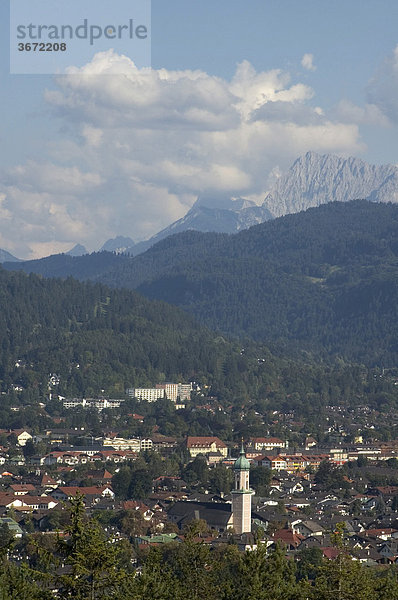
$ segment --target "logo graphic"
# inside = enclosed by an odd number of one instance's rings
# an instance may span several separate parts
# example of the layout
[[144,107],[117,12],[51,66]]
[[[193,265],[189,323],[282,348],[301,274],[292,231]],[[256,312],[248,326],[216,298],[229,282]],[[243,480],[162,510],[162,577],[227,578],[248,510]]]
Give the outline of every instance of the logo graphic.
[[90,62],[95,54],[111,50],[128,57],[139,67],[149,67],[151,63],[151,7],[150,0],[117,0],[111,3],[107,0],[29,0],[12,0],[10,12],[10,73],[19,74],[59,74],[66,73],[70,67],[81,67]]

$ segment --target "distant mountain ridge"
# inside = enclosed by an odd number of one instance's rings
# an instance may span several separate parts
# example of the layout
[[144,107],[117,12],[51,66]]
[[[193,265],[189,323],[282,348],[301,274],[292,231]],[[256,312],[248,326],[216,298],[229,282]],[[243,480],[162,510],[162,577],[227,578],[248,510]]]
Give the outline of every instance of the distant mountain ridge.
[[203,324],[221,333],[255,340],[280,350],[305,351],[323,358],[338,356],[370,366],[395,366],[398,361],[398,204],[357,200],[349,202],[334,202],[271,220],[233,234],[186,231],[164,238],[146,252],[133,258],[104,252],[80,257],[56,256],[29,263],[9,263],[4,265],[6,269],[40,273],[47,277],[67,277],[71,275],[80,279],[90,279],[115,287],[135,289],[148,298],[160,300],[176,305],[195,316]]
[[135,245],[135,243],[132,238],[123,236],[117,236],[117,237],[107,240],[100,249],[99,251],[115,252],[116,254],[120,254],[127,251]]
[[252,201],[242,198],[235,199],[229,198],[200,197],[185,216],[170,225],[154,236],[130,249],[131,253],[135,255],[142,253],[159,241],[170,235],[188,230],[193,230],[205,232],[235,233],[276,217],[299,212],[331,202],[345,202],[357,199],[368,199],[373,202],[388,203],[398,203],[398,167],[391,165],[373,165],[355,157],[343,158],[332,154],[321,155],[314,152],[308,152],[296,160],[287,172],[278,179],[271,190],[266,194],[262,205],[257,205]]
[[253,201],[243,198],[236,199],[227,197],[216,198],[212,197],[199,197],[195,203],[185,216],[170,225],[153,236],[148,240],[139,243],[126,251],[136,256],[143,252],[161,240],[171,235],[189,230],[193,230],[203,232],[234,233],[273,218],[268,209],[257,205]]
[[373,202],[398,202],[398,168],[392,165],[375,166],[356,158],[343,158],[333,155],[321,155],[309,151],[306,155],[297,159],[287,173],[280,177],[271,191],[266,195],[263,205],[276,217],[294,213],[334,201],[344,202],[357,199],[368,199]]
[[84,255],[88,253],[86,247],[80,244],[76,244],[72,249],[65,253],[66,255],[74,257],[79,257]]
[[0,264],[6,262],[19,262],[22,260],[18,258],[17,258],[11,254],[7,251],[2,249],[0,249]]
[[[104,251],[137,256],[168,236],[191,230],[197,231],[233,234],[280,216],[296,213],[331,202],[346,202],[357,199],[367,199],[372,202],[387,203],[398,203],[398,167],[391,165],[375,166],[353,157],[344,158],[329,154],[320,155],[311,151],[296,160],[287,172],[278,179],[270,192],[266,194],[261,206],[246,198],[236,198],[218,195],[212,196],[200,196],[185,216],[176,221],[147,240],[136,243],[129,237],[119,236],[104,243],[100,251]],[[86,254],[85,247],[78,245],[67,254],[75,256]],[[13,257],[1,257],[0,253],[0,261],[7,262],[18,260]],[[34,262],[29,260],[29,269],[33,268]]]

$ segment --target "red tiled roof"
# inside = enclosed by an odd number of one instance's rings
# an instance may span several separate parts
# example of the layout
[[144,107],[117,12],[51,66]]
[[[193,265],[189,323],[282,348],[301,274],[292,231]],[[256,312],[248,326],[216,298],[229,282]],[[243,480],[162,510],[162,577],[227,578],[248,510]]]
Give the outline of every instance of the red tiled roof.
[[105,486],[87,486],[83,487],[73,486],[65,486],[57,488],[57,490],[61,491],[69,497],[76,496],[76,494],[89,495],[100,495],[107,489],[112,489],[107,485]]
[[225,443],[221,441],[218,437],[197,437],[189,436],[187,439],[187,448],[201,448],[199,447],[209,448],[214,442],[217,448],[225,448],[227,447]]
[[48,496],[35,496],[27,495],[19,498],[27,505],[42,504],[48,504],[52,502],[58,504],[58,501],[53,498],[54,497]]
[[9,486],[14,492],[25,492],[34,491],[37,489],[31,484],[13,484]]
[[284,441],[279,438],[275,437],[258,437],[256,438],[251,438],[251,441],[255,443],[268,444],[279,444],[279,443],[284,445]]
[[329,559],[332,560],[336,559],[339,554],[340,554],[340,550],[338,548],[332,547],[324,547],[326,548],[321,548],[322,551],[324,556]]
[[383,535],[392,535],[392,534],[397,532],[397,529],[389,528],[379,529],[373,528],[375,529],[370,529],[366,530],[365,534],[371,536],[375,536],[377,537]]
[[295,534],[292,530],[288,529],[281,529],[276,531],[272,537],[276,541],[281,541],[286,544],[295,545],[293,546],[298,546],[304,538],[304,537],[299,534]]
[[50,476],[46,474],[45,474],[42,476],[41,483],[42,486],[49,485],[55,485],[57,482]]
[[22,500],[21,496],[16,496],[13,494],[5,492],[0,492],[0,506],[6,506],[15,500],[23,501]]
[[87,478],[100,479],[105,480],[103,479],[108,479],[108,480],[112,479],[112,474],[106,469],[102,469],[104,470],[95,470],[87,472],[85,475]]

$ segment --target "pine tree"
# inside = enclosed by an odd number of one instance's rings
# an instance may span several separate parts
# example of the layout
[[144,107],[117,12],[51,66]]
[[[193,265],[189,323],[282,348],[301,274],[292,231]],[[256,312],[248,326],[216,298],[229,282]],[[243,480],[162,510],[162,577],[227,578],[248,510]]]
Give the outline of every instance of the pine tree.
[[300,598],[305,598],[307,593],[307,587],[305,583],[296,584],[295,569],[295,565],[293,561],[286,559],[283,549],[278,545],[274,551],[268,556],[265,544],[260,544],[257,549],[248,551],[243,557],[238,579],[239,584],[233,597],[234,600],[297,600]]
[[93,520],[84,523],[84,505],[81,495],[70,500],[71,506],[71,523],[67,531],[70,537],[67,541],[59,540],[59,551],[69,572],[60,576],[59,581],[60,587],[59,598],[63,599],[84,600],[99,600],[105,598],[118,598],[118,588],[128,575],[118,566],[117,545],[110,543],[97,522]]
[[178,582],[168,566],[163,559],[161,550],[157,548],[151,548],[145,561],[144,566],[140,575],[129,579],[123,582],[119,592],[120,600],[184,600],[180,593]]

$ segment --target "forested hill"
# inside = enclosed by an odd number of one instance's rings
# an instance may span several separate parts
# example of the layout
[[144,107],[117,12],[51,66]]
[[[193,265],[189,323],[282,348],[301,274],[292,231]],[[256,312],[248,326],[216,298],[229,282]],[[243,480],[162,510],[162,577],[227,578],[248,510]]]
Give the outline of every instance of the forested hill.
[[17,273],[10,273],[0,268],[0,390],[9,390],[12,384],[31,391],[37,389],[42,394],[47,393],[47,383],[51,372],[60,375],[61,382],[57,391],[62,394],[91,395],[104,393],[117,397],[124,396],[125,387],[148,385],[172,380],[183,381],[190,379],[213,383],[222,371],[227,356],[239,356],[240,347],[229,343],[195,323],[194,319],[177,308],[145,299],[134,292],[123,290],[111,290],[101,284],[81,283],[71,278],[64,281]]
[[[233,342],[198,325],[191,316],[176,308],[161,302],[151,301],[132,291],[111,289],[101,284],[81,283],[74,280],[43,279],[35,275],[7,272],[0,267],[0,390],[1,394],[0,421],[10,422],[4,410],[18,403],[24,405],[42,401],[49,392],[50,373],[60,377],[59,384],[52,388],[54,392],[66,396],[97,396],[124,397],[125,387],[151,386],[166,381],[185,381],[194,380],[226,406],[241,407],[254,399],[264,408],[270,402],[279,409],[297,407],[302,411],[312,411],[323,404],[361,401],[365,392],[368,403],[379,404],[382,390],[385,398],[395,401],[396,389],[366,370],[348,364],[331,366],[289,359],[275,355],[259,344],[248,342],[243,350],[240,342]],[[25,421],[18,420],[18,427],[32,423],[32,414],[27,413]]]
[[[376,204],[358,200],[346,203],[333,203],[270,221],[233,235],[192,232],[185,232],[165,239],[143,254],[133,259],[115,259],[114,264],[99,265],[88,275],[112,286],[134,288],[151,298],[161,299],[174,304],[193,314],[204,324],[229,334],[249,336],[256,340],[290,349],[304,349],[324,355],[338,355],[371,365],[391,366],[398,362],[398,205]],[[71,271],[53,268],[45,270],[44,275],[68,275]],[[79,259],[74,259],[74,272],[79,274]],[[87,264],[91,257],[83,257]],[[94,260],[100,261],[100,254]]]
[[8,270],[20,270],[29,273],[34,273],[48,277],[73,277],[79,280],[88,280],[93,279],[107,271],[129,260],[127,256],[106,251],[101,251],[90,254],[86,254],[82,256],[74,256],[67,254],[58,254],[39,259],[29,261],[11,262],[4,262],[3,267]]
[[269,344],[276,343],[284,347],[305,349],[325,355],[342,355],[349,359],[372,365],[392,366],[398,361],[398,206],[375,204],[364,201],[355,201],[348,203],[334,203],[262,224],[233,236],[189,232],[168,238],[144,254],[106,274],[102,279],[113,286],[124,285],[134,287],[149,297],[162,299],[177,305],[194,314],[204,323],[230,334],[246,335]]

